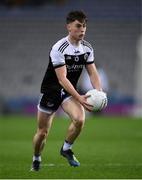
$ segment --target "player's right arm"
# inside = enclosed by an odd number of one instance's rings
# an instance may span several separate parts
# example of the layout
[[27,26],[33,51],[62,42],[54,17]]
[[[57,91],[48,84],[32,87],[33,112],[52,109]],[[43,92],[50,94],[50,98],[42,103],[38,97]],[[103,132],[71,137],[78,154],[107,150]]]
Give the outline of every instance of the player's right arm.
[[55,69],[55,70],[58,80],[62,87],[70,94],[78,101],[83,105],[86,110],[91,111],[92,111],[92,106],[89,105],[86,100],[88,96],[86,95],[80,95],[75,89],[71,83],[67,78],[66,76],[67,74],[66,66],[65,65],[63,66]]

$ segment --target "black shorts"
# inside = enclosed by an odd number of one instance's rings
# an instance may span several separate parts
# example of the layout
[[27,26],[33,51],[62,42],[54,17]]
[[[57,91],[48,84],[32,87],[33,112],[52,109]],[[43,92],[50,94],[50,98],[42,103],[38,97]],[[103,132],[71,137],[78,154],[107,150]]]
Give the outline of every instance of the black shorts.
[[41,94],[38,105],[38,110],[41,110],[39,111],[44,112],[50,114],[56,111],[57,111],[57,110],[62,103],[62,102],[71,97],[71,95],[67,93],[64,89],[60,89],[62,90],[50,90],[47,92],[43,94]]

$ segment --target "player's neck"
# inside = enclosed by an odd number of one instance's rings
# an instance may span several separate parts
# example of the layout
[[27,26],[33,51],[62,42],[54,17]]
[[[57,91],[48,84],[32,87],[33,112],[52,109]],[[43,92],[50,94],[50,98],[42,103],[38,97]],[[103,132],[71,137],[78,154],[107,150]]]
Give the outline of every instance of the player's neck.
[[80,40],[77,40],[70,36],[68,36],[68,39],[71,44],[77,46],[80,44]]

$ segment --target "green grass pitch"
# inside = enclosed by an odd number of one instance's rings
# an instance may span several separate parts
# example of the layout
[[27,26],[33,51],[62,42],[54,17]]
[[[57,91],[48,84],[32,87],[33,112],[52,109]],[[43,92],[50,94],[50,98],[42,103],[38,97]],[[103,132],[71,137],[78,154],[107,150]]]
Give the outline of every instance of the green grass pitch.
[[58,118],[54,119],[47,143],[43,152],[42,159],[42,169],[38,172],[30,172],[31,161],[32,157],[32,138],[35,132],[36,126],[36,117],[16,116],[8,116],[2,117],[1,115],[0,120],[0,178],[5,179],[11,178],[18,179],[22,179],[26,178],[33,179],[37,179],[41,178],[48,179],[97,179],[123,178],[127,179],[133,178],[137,179],[142,178],[142,120],[133,118],[115,117],[108,117],[94,116],[86,120],[85,126],[80,136],[75,143],[73,149],[81,164],[81,167],[70,167],[65,159],[60,156],[59,152],[61,147],[70,121],[64,117],[64,119]]

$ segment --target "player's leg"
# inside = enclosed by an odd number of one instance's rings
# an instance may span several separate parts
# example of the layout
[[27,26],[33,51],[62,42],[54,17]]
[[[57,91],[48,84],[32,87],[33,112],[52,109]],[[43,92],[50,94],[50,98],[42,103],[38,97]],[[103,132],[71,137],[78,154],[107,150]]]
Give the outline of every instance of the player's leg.
[[38,116],[37,120],[38,122],[38,126],[37,131],[33,139],[34,151],[34,155],[40,155],[45,143],[46,137],[48,136],[50,128],[52,123],[52,119],[53,119],[55,113],[51,114],[52,115],[39,111],[38,109]]
[[82,105],[72,97],[66,101],[62,103],[62,107],[63,109],[69,116],[72,121],[68,129],[67,136],[66,135],[66,139],[70,144],[74,144],[73,143],[80,133],[83,127],[85,120],[85,111]]
[[46,141],[47,135],[48,137],[49,132],[52,122],[53,118],[55,113],[50,114],[43,112],[42,113],[39,109],[38,112],[37,118],[38,126],[37,131],[33,139],[34,153],[33,159],[32,170],[38,171],[40,167],[41,157],[41,153],[44,147]]
[[38,126],[37,131],[33,139],[34,151],[33,162],[32,166],[32,170],[39,170],[40,166],[41,156],[40,156],[45,144],[45,141],[48,135],[52,122],[54,115],[61,103],[62,102],[61,95],[60,91],[57,89],[53,90],[49,88],[47,92],[43,94],[41,94],[41,97],[39,101],[38,108],[38,116],[37,114]]
[[63,146],[61,150],[61,155],[62,155],[67,158],[71,166],[79,166],[80,164],[76,158],[71,150],[72,145],[76,139],[79,135],[83,127],[85,120],[85,111],[82,105],[72,97],[71,98],[63,102],[62,105],[63,110],[68,114],[72,121],[68,129],[65,141]]

